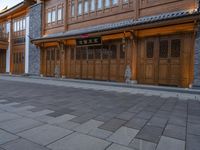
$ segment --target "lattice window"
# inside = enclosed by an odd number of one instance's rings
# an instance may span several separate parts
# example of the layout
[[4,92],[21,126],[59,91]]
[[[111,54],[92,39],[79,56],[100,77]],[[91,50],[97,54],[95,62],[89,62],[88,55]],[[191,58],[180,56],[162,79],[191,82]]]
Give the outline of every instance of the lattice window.
[[116,59],[117,55],[117,46],[115,45],[111,45],[110,50],[110,58],[112,59]]
[[77,48],[76,53],[76,60],[80,60],[81,58],[81,49],[79,48]]
[[154,42],[150,41],[148,41],[146,45],[146,57],[149,58],[153,58],[154,54]]
[[162,58],[168,58],[168,40],[162,40],[164,41],[160,41],[160,46],[159,57]]
[[93,47],[89,47],[88,50],[88,59],[93,59],[94,55],[93,51]]
[[74,48],[71,48],[71,60],[74,60]]
[[171,57],[180,57],[181,43],[180,39],[174,39],[176,40],[172,40],[171,43]]
[[96,46],[94,47],[95,51],[95,59],[101,59],[101,53],[102,55],[101,46]]
[[120,59],[124,59],[125,57],[125,51],[123,47],[123,44],[121,44],[120,47]]
[[109,57],[109,47],[105,45],[105,46],[102,47],[102,59],[108,59]]

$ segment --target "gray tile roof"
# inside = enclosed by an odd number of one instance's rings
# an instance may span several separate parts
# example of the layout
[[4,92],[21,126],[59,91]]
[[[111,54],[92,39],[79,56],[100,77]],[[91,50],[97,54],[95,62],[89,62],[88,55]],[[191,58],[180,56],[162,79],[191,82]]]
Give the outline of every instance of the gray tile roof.
[[135,26],[152,23],[161,21],[174,19],[186,17],[188,16],[199,15],[200,13],[199,11],[183,10],[185,11],[179,11],[167,13],[151,16],[142,17],[138,19],[134,20],[135,19],[129,19],[113,23],[109,23],[100,25],[92,26],[85,28],[73,30],[68,31],[60,33],[52,34],[47,35],[40,38],[34,39],[32,41],[55,38],[61,38],[75,36],[84,34],[101,32],[111,30],[123,28],[128,27]]

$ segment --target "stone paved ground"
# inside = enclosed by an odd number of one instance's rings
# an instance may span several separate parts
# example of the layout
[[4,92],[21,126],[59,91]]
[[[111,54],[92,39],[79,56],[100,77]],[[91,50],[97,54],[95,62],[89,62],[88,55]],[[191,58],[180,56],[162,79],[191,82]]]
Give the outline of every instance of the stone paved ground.
[[145,96],[141,94],[133,94],[95,90],[79,88],[74,88],[58,86],[21,82],[0,80],[0,150],[90,150],[178,150],[199,150],[200,144],[200,102],[192,100],[182,100],[175,98],[162,98],[158,96]]

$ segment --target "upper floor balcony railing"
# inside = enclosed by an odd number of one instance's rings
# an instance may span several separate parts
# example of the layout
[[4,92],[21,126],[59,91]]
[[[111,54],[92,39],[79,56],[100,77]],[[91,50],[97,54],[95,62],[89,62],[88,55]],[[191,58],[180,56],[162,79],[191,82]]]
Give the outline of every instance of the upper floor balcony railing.
[[0,32],[0,41],[7,42],[8,42],[8,33],[2,32]]

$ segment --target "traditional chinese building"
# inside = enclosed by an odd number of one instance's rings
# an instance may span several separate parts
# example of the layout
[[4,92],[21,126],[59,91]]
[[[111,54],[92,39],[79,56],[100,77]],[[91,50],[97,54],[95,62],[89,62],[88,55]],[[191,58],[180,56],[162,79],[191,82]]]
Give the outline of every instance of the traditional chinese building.
[[[162,85],[183,87],[200,86],[200,45],[199,40],[200,36],[199,17],[199,2],[196,0],[165,0],[161,1],[155,0],[63,0],[38,0],[35,4],[31,5],[27,8],[29,26],[26,26],[27,32],[27,41],[30,40],[25,47],[26,54],[25,61],[25,73],[45,76],[50,77],[60,77],[93,80],[97,80],[121,82],[125,82],[125,72],[129,65],[131,69],[131,80],[140,84]],[[22,73],[23,71],[17,71],[11,66],[11,73]],[[13,41],[20,42],[21,38]],[[13,58],[17,57],[13,54]]]

